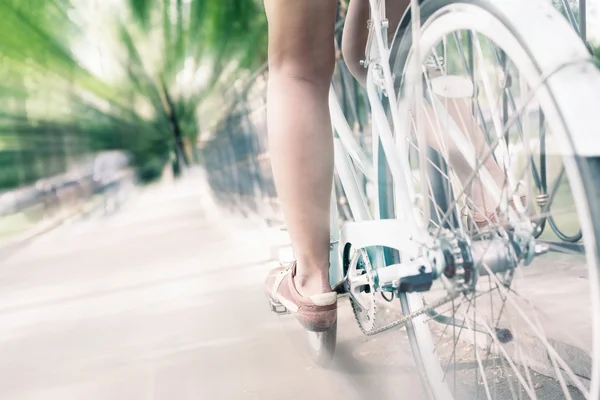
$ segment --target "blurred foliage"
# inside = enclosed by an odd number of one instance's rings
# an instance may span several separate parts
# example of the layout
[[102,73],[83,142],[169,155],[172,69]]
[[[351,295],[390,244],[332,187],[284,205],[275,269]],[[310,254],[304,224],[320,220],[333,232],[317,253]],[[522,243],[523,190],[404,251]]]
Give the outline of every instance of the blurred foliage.
[[[576,21],[579,22],[579,0],[566,0],[566,4],[569,8]],[[553,6],[560,11],[563,16],[568,19],[567,10],[565,6],[565,2],[562,0],[552,0]]]
[[64,172],[99,150],[123,149],[130,153],[142,180],[155,180],[170,161],[179,170],[188,163],[203,121],[217,118],[229,88],[266,60],[266,22],[260,1],[252,0],[0,0],[0,157],[0,190],[31,183],[40,178]]
[[[152,180],[159,176],[165,165],[172,164],[176,172],[190,162],[199,133],[224,117],[241,88],[254,79],[252,73],[266,61],[267,33],[266,21],[260,0],[0,0],[0,170],[0,190],[31,183],[40,178],[66,171],[99,150],[123,149],[130,153],[141,180]],[[563,0],[551,0],[564,13]]]

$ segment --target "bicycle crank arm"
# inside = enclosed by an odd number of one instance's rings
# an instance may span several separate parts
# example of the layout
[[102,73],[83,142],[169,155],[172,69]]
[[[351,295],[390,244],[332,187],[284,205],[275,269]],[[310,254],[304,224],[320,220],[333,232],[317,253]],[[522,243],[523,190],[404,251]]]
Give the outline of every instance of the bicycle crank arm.
[[343,295],[348,293],[348,290],[345,279],[341,281],[332,286],[332,291],[336,292],[339,295],[337,296]]

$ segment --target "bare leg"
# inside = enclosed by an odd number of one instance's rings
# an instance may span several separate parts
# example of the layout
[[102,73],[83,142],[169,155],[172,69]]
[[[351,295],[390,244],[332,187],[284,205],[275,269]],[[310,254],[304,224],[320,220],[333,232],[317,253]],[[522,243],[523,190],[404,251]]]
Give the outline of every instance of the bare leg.
[[334,66],[334,33],[336,0],[264,0],[269,26],[269,48],[268,125],[271,159],[275,182],[297,261],[297,273],[294,279],[298,291],[305,296],[331,291],[328,274],[329,266],[329,212],[333,173],[333,145],[328,104],[328,90]]
[[[365,50],[368,37],[367,21],[370,15],[369,10],[369,0],[352,0],[349,5],[343,37],[342,49],[346,63],[353,76],[365,87],[367,70],[360,64],[360,60],[365,59]],[[470,108],[466,99],[449,100],[447,107],[447,111],[459,127],[467,136],[477,151],[478,156],[484,155],[488,149],[484,136],[470,112]],[[471,174],[472,170],[454,143],[446,138],[444,144],[448,153],[450,163],[460,180],[465,183]],[[389,21],[388,39],[391,41],[402,16],[404,12],[410,4],[410,0],[386,0],[386,17]],[[483,189],[479,179],[475,179],[472,184],[472,200],[481,212],[485,211],[489,212],[494,210],[497,206],[487,191]],[[504,180],[504,173],[491,156],[484,164],[498,185],[501,188]],[[436,127],[430,127],[427,137],[429,145],[440,152],[440,137]],[[431,117],[435,119],[432,107],[427,107],[427,111]]]
[[[493,212],[498,205],[488,191],[484,189],[481,180],[477,177],[470,182],[469,178],[473,170],[455,144],[446,133],[440,130],[445,125],[438,126],[438,121],[443,121],[430,104],[424,103],[426,117],[427,137],[428,144],[437,151],[447,156],[448,162],[460,181],[464,184],[470,184],[465,190],[477,208],[478,213]],[[444,105],[445,110],[460,130],[469,140],[474,149],[478,161],[488,155],[490,149],[480,128],[478,123],[471,112],[468,99],[440,99]],[[488,171],[499,188],[503,188],[505,173],[490,155],[483,164]]]
[[[485,139],[485,135],[480,128],[479,124],[473,115],[470,108],[470,99],[455,99],[448,101],[447,110],[463,133],[469,138],[474,149],[478,160],[483,159],[490,151],[489,145]],[[486,213],[494,212],[498,204],[484,187],[479,177],[474,179],[471,188],[467,192],[480,213]],[[453,153],[449,158],[456,173],[462,183],[466,184],[472,172],[471,167],[467,163],[462,153],[458,153],[457,147],[451,144],[451,150]],[[494,180],[499,189],[504,188],[505,173],[492,156],[489,156],[483,164]]]
[[[342,50],[346,64],[353,75],[363,87],[366,86],[366,78],[367,70],[359,62],[365,58],[365,52],[368,36],[367,21],[370,15],[369,10],[370,9],[369,0],[351,0],[349,6],[345,23],[342,41]],[[410,0],[386,0],[386,16],[389,20],[388,39],[391,41],[402,16],[404,12],[410,4]]]

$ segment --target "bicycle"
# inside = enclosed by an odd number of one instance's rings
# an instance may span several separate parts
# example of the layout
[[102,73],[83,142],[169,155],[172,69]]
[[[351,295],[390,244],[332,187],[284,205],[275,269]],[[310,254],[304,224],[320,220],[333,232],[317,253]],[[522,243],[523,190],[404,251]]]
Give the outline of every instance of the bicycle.
[[[542,1],[440,0],[413,1],[389,43],[384,1],[370,0],[371,18],[364,65],[368,70],[366,97],[372,116],[370,153],[361,148],[338,99],[334,81],[330,91],[330,107],[334,136],[336,180],[332,189],[330,277],[337,293],[347,295],[360,328],[368,336],[404,325],[425,392],[431,399],[494,398],[504,396],[536,398],[541,383],[562,391],[564,398],[600,399],[600,292],[599,259],[600,211],[593,203],[600,195],[600,141],[590,134],[600,123],[600,115],[595,110],[600,103],[600,76],[586,47],[558,12]],[[539,236],[541,224],[552,208],[553,217],[579,218],[586,258],[577,253],[557,254],[566,250]],[[335,324],[328,332],[308,333],[313,356],[319,364],[327,364],[334,355],[337,328]],[[398,296],[402,313],[398,320],[379,326],[377,322],[378,294],[388,301]],[[552,190],[536,205],[537,160],[553,162],[543,178],[553,177]],[[351,219],[340,225],[337,199],[339,190],[345,194]],[[561,301],[544,304],[557,298],[567,304],[575,298],[588,314],[564,311]],[[548,323],[545,308],[560,316],[562,323]],[[573,332],[563,332],[567,323],[574,327]]]

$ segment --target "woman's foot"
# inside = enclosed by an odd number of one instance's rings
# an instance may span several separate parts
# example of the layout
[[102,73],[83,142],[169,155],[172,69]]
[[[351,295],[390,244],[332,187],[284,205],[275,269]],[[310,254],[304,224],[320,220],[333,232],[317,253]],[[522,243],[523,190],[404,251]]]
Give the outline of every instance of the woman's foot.
[[[473,226],[480,230],[484,230],[491,224],[497,224],[506,225],[507,221],[506,216],[497,209],[495,212],[488,212],[484,213],[480,208],[473,205],[468,205],[472,212],[470,216],[468,216],[468,226]],[[521,207],[516,207],[514,200],[510,200],[509,203],[510,207],[518,213],[522,210],[526,210],[531,221],[535,222],[537,216],[536,207],[532,204],[527,205],[527,196],[523,195],[519,197]]]
[[[265,287],[267,294],[274,303],[283,305],[289,312],[295,315],[298,320],[307,330],[319,332],[326,331],[336,322],[337,316],[337,293],[332,291],[330,287],[323,288],[323,290],[316,290],[314,286],[315,284],[310,278],[304,277],[301,279],[304,291],[302,293],[310,293],[316,291],[322,292],[309,295],[304,295],[299,292],[297,284],[296,262],[287,267],[283,266],[276,268],[269,273],[265,283]],[[307,286],[308,283],[311,287]]]

